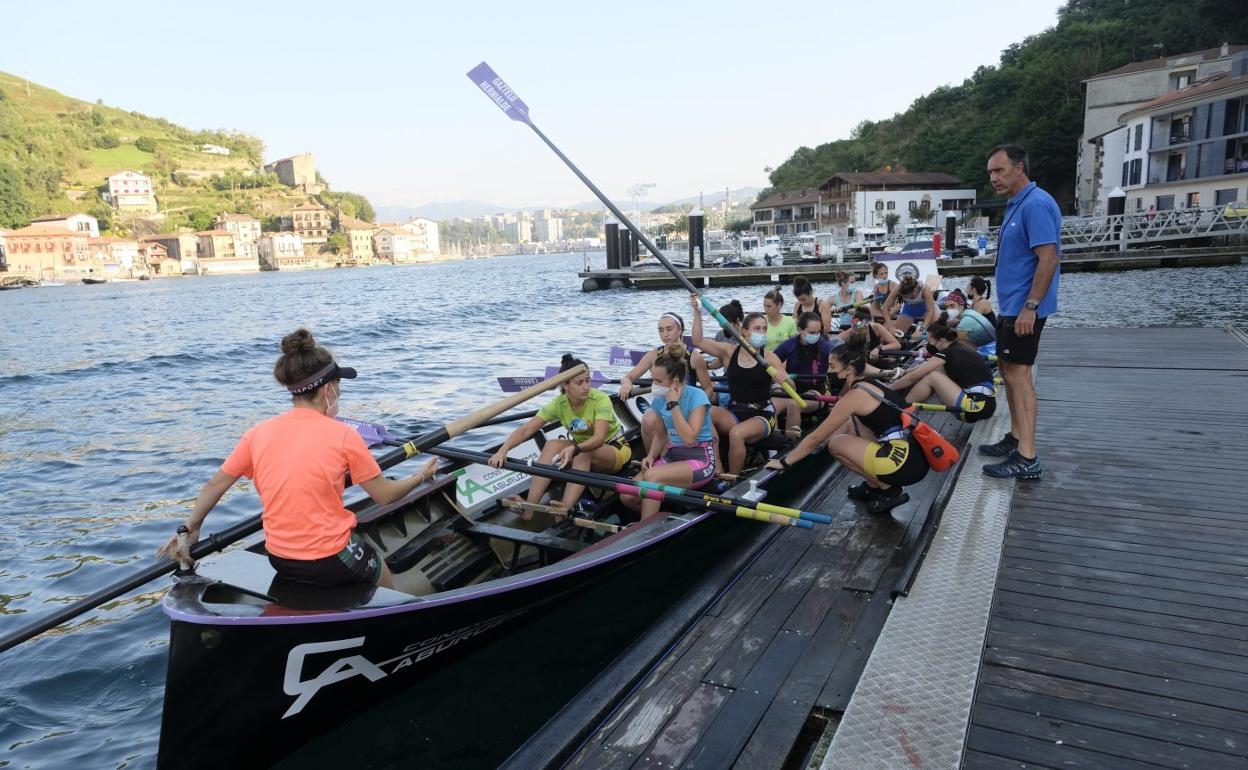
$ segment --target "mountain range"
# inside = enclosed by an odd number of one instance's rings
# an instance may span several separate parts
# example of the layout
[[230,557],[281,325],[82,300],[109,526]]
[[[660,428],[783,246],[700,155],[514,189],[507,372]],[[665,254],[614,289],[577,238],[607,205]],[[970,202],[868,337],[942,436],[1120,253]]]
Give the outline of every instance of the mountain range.
[[[472,200],[438,201],[416,206],[385,204],[376,206],[379,221],[401,221],[415,217],[424,217],[436,220],[459,218],[468,218],[499,213],[511,213],[523,210],[530,211],[545,208],[564,210],[595,211],[602,209],[601,203],[596,200],[585,201],[568,206],[537,206],[517,207]],[[697,204],[701,196],[703,206],[719,205],[723,201],[724,193],[719,190],[700,195],[693,195],[666,201],[638,200],[637,209],[650,210],[665,205]],[[747,186],[730,190],[730,195],[734,202],[753,199],[762,188]],[[613,201],[627,212],[634,208],[631,200],[621,197]]]

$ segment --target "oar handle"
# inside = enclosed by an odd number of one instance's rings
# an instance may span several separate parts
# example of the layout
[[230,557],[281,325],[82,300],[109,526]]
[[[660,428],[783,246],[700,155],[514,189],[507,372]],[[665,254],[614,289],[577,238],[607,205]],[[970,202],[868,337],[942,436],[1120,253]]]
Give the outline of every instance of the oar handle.
[[[688,281],[684,280],[690,290],[697,298],[702,307],[712,316],[725,332],[734,338],[760,365],[764,366],[767,373],[774,381],[777,375],[777,371],[774,367],[767,363],[762,353],[752,346],[707,298],[699,294]],[[778,383],[783,391],[803,410],[808,404],[797,392],[790,381],[786,379]],[[685,279],[670,264],[666,263],[680,278]]]

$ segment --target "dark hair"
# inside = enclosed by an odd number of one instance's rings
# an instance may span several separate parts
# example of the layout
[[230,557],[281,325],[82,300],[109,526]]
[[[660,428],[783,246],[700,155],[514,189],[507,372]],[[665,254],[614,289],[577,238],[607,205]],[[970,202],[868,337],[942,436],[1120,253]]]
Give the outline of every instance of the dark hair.
[[1012,143],[1004,143],[994,147],[987,153],[986,160],[990,160],[993,156],[999,152],[1004,152],[1011,163],[1021,163],[1023,167],[1023,172],[1025,176],[1029,176],[1029,161],[1027,153],[1020,145]]
[[831,351],[830,356],[834,357],[844,365],[851,368],[860,376],[864,373],[867,360],[867,347],[870,341],[864,330],[859,329],[851,333],[845,344],[837,347]]
[[848,281],[853,281],[855,277],[854,273],[849,271],[841,271],[836,274],[835,278],[838,283]]
[[742,329],[747,328],[755,319],[766,319],[766,316],[762,313],[756,312],[752,312],[744,316],[742,323]]
[[854,309],[854,317],[866,320],[870,320],[872,316],[870,308],[865,306],[860,306]]
[[561,359],[559,371],[564,372],[579,366],[587,366],[584,362],[576,358],[570,353],[564,353]]
[[914,275],[909,273],[904,275],[899,283],[898,294],[903,297],[912,295],[915,290],[918,289],[918,280]]
[[683,382],[687,375],[687,366],[683,357],[670,356],[665,352],[659,354],[656,358],[653,366],[657,368],[662,368],[674,382]]
[[[274,377],[281,384],[288,387],[307,379],[334,362],[333,357],[329,350],[318,344],[311,332],[305,328],[300,328],[282,338],[281,345],[282,354],[274,365]],[[316,388],[298,395],[305,398],[311,398],[332,378]]]
[[685,328],[685,324],[683,320],[683,317],[676,313],[672,312],[664,312],[660,317],[660,321],[664,316],[669,316],[673,318],[678,324],[682,332],[683,332]]
[[744,316],[744,310],[739,300],[734,299],[719,308],[719,313],[727,320],[731,323],[741,324]]
[[927,332],[929,339],[940,339],[952,342],[956,342],[959,338],[957,330],[948,326],[944,319],[943,313],[941,319],[928,328]]
[[882,268],[888,271],[888,266],[882,262],[876,261],[871,264],[871,275],[874,277],[877,272]]
[[799,298],[802,294],[809,294],[813,293],[813,288],[811,282],[804,275],[798,275],[793,278],[792,290],[795,298]]
[[983,277],[975,276],[969,281],[969,287],[975,289],[980,296],[986,299],[991,297],[991,282]]
[[822,320],[818,313],[811,311],[805,311],[799,315],[797,322],[798,330],[804,330],[807,324],[813,321],[821,324]]
[[764,294],[764,299],[769,300],[779,307],[783,307],[784,303],[784,298],[782,292],[781,287],[777,286]]

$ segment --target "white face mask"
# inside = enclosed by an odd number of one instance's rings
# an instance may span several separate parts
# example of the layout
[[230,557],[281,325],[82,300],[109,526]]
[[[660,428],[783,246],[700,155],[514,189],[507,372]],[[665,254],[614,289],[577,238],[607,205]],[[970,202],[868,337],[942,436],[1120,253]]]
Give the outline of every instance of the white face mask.
[[336,384],[333,399],[331,402],[328,395],[326,397],[326,415],[331,418],[336,418],[339,414],[340,389]]
[[951,307],[946,310],[949,319],[956,319],[960,313],[960,309],[956,307]]
[[667,386],[653,385],[651,387],[651,393],[652,399],[656,402],[666,402],[671,388]]

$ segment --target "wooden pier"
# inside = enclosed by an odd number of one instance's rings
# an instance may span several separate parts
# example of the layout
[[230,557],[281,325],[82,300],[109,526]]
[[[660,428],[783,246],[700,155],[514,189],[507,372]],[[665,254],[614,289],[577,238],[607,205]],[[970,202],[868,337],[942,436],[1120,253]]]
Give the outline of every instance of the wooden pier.
[[[1240,264],[1248,248],[1244,245],[1228,247],[1143,249],[1134,251],[1078,252],[1062,257],[1062,270],[1066,272],[1089,272],[1178,267],[1202,267]],[[795,275],[803,275],[815,282],[834,283],[838,272],[852,271],[863,281],[869,271],[870,261],[837,263],[803,263],[754,267],[681,269],[695,285],[704,288],[745,285],[789,285]],[[577,273],[585,292],[609,289],[677,289],[681,285],[666,270],[650,269],[609,270],[603,269]],[[992,275],[995,258],[940,259],[938,266],[943,276]]]
[[[1248,434],[1248,349],[1242,336],[1215,329],[1053,329],[1046,331],[1038,370],[1040,453],[1047,475],[1036,483],[984,479],[971,447],[965,474],[933,474],[910,490],[912,501],[886,517],[871,517],[845,498],[846,473],[831,474],[806,507],[834,514],[834,524],[806,531],[786,527],[760,546],[756,557],[729,574],[713,573],[513,755],[506,767],[663,768],[948,767],[1246,767],[1248,754],[1248,508],[1242,501],[1243,437]],[[932,637],[931,626],[902,628],[908,609],[934,599],[920,590],[937,571],[989,570],[977,623],[953,624],[963,643],[942,653],[941,639],[926,639],[935,657],[897,639]],[[969,550],[956,540],[959,515],[981,531],[989,519],[964,507],[966,486],[982,487],[1003,509],[993,549]],[[874,704],[870,693],[911,654],[930,669]],[[953,704],[940,677],[957,654],[973,677]],[[893,598],[906,585],[932,531],[936,539],[911,598]],[[930,422],[959,443],[983,436],[940,414]]]

